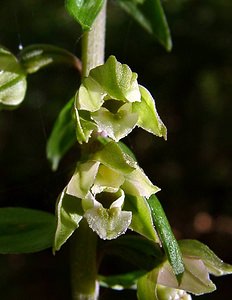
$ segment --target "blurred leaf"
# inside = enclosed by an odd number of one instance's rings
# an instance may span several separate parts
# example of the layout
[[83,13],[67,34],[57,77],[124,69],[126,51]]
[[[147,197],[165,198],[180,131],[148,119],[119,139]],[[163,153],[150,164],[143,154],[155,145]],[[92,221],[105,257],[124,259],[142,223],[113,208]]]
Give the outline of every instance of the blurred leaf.
[[217,257],[213,251],[209,249],[209,247],[200,242],[196,240],[182,240],[178,241],[180,248],[182,252],[185,257],[196,258],[198,258],[202,260],[210,273],[216,276],[220,276],[232,273],[232,265],[227,264],[222,261],[219,257]]
[[51,64],[63,63],[74,67],[81,71],[81,63],[79,59],[71,53],[66,50],[52,45],[42,44],[36,44],[24,48],[19,55],[19,60],[23,67],[27,73],[34,73],[42,68],[47,66]]
[[135,197],[130,195],[126,195],[126,198],[124,206],[124,210],[127,210],[132,212],[132,221],[130,227],[132,230],[142,235],[148,239],[158,243],[159,241],[157,234],[153,225],[152,219],[151,212],[146,200],[142,197]]
[[23,70],[22,70],[21,66],[14,55],[4,48],[0,48],[0,109],[13,109],[17,107],[23,100],[25,96],[27,83],[26,82],[26,77]]
[[[151,240],[138,235],[131,235],[127,234],[129,235],[122,236],[116,240],[108,242],[104,247],[109,248],[113,247],[115,250],[118,246],[126,248],[130,248],[139,253],[142,255],[151,256],[158,260],[156,261],[162,262],[165,258],[163,253],[160,248],[159,244]],[[115,251],[116,254],[116,249]]]
[[160,0],[146,0],[142,1],[130,0],[117,0],[117,1],[121,8],[125,10],[129,14],[144,28],[150,33],[164,46],[166,50],[170,51],[172,47],[172,43],[169,28],[167,22]]
[[184,270],[184,266],[181,252],[178,244],[175,238],[173,233],[166,216],[160,203],[158,199],[155,195],[153,195],[148,199],[148,203],[151,209],[152,213],[152,215],[155,227],[157,231],[166,254],[174,273],[179,281],[180,281],[181,277],[183,274]]
[[89,30],[91,27],[96,17],[100,11],[104,3],[104,0],[65,0],[65,5],[68,12],[72,17],[74,17],[77,22],[81,25],[83,30]]
[[66,187],[62,192],[57,201],[56,208],[57,225],[53,247],[53,251],[55,254],[55,251],[59,250],[61,247],[73,233],[78,227],[81,220],[82,219],[83,211],[81,204],[81,199],[79,199],[70,195],[66,194]]
[[120,257],[142,271],[148,271],[152,270],[156,266],[160,265],[164,261],[164,256],[158,244],[153,242],[154,241],[149,240],[137,235],[126,235],[110,241],[103,244],[101,250],[102,255],[114,255]]
[[138,113],[139,116],[137,124],[138,126],[151,133],[160,137],[164,136],[164,139],[167,139],[167,130],[165,126],[161,120],[157,112],[154,99],[148,90],[142,86],[140,86],[141,97],[142,99],[140,103],[136,102],[132,104],[133,106],[133,111]]
[[131,288],[135,284],[138,279],[139,278],[145,274],[146,274],[147,271],[143,270],[137,270],[135,271],[123,274],[114,275],[108,276],[98,275],[98,279],[100,283],[101,286],[114,289],[117,290],[119,290],[127,288]]
[[58,118],[57,118],[47,143],[47,157],[49,161],[50,161],[52,165],[52,169],[55,171],[58,167],[60,160],[67,151],[75,144],[76,140],[76,135],[74,121],[72,117],[72,110],[74,101],[73,97],[63,108],[59,114]]
[[24,208],[14,207],[0,208],[0,253],[5,254],[24,253],[28,253],[37,252],[43,250],[52,246],[55,233],[56,221],[54,215],[42,211]]

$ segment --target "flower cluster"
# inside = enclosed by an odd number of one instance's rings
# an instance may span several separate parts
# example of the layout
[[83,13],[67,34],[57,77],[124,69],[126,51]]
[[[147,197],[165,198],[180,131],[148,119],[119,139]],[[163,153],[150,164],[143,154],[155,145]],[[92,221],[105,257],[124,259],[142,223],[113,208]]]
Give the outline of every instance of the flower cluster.
[[80,144],[89,142],[90,137],[104,136],[106,144],[101,144],[101,149],[97,151],[91,150],[85,159],[78,163],[75,173],[59,198],[57,205],[58,224],[56,234],[54,249],[57,250],[75,230],[82,218],[86,219],[90,227],[103,239],[114,239],[125,232],[129,228],[155,241],[159,240],[154,229],[149,206],[146,201],[151,195],[156,193],[159,189],[151,183],[135,160],[123,150],[117,142],[131,132],[137,126],[142,128],[155,135],[166,138],[166,128],[157,114],[154,100],[149,92],[137,83],[137,74],[131,71],[127,65],[119,63],[114,56],[110,56],[106,63],[91,70],[88,77],[84,78],[82,83],[75,97],[74,109],[75,113],[77,139]]

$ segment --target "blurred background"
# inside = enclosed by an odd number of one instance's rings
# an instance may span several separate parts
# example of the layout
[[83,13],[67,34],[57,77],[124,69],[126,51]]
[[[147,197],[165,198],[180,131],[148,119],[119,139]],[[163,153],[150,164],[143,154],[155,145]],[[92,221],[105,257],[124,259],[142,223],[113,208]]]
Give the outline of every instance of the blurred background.
[[[156,41],[115,5],[115,1],[109,1],[107,26],[106,57],[113,53],[120,62],[128,64],[132,70],[139,74],[139,82],[150,90],[155,98],[158,111],[168,130],[168,142],[137,129],[125,141],[134,151],[140,164],[152,181],[163,190],[158,194],[175,233],[178,239],[188,238],[197,239],[207,244],[217,255],[228,263],[232,263],[232,140],[231,136],[232,108],[232,33],[231,29],[232,11],[232,0],[167,0],[163,2],[171,31],[174,45],[171,53],[167,53]],[[63,105],[72,97],[80,82],[79,74],[73,70],[60,65],[42,70],[28,78],[28,89],[25,101],[16,111],[0,111],[0,206],[22,206],[53,212],[56,199],[72,174],[78,155],[78,148],[72,149],[62,161],[57,173],[52,172],[45,153],[46,143],[55,119]],[[62,47],[80,56],[80,46],[81,32],[79,27],[64,10],[63,0],[10,0],[1,2],[0,17],[0,43],[17,55],[21,47],[37,43],[47,43]],[[68,256],[67,245],[54,257],[49,250],[29,255],[0,255],[0,299],[5,300],[53,300],[70,299]],[[196,298],[217,300],[224,299],[231,299],[231,277],[213,278],[218,288],[216,292]],[[134,299],[134,292],[129,290],[127,294],[112,293],[111,299]],[[103,291],[102,300],[109,296],[109,291]]]

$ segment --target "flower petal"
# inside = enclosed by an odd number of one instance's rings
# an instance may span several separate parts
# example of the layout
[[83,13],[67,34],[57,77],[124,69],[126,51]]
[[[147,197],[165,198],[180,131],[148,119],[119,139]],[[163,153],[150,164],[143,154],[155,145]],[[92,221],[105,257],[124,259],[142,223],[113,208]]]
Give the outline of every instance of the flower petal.
[[175,276],[169,263],[165,262],[159,273],[157,282],[162,285],[174,288],[181,289],[196,295],[200,295],[204,293],[208,293],[214,291],[216,287],[213,283],[209,278],[209,274],[203,262],[199,259],[192,259],[184,257],[185,270],[180,284],[179,285]]
[[[86,218],[89,225],[92,229],[94,231],[98,234],[101,239],[114,239],[121,235],[121,234],[125,233],[131,222],[132,218],[132,213],[128,211],[122,211],[122,207],[124,203],[124,198],[125,196],[123,190],[119,190],[118,194],[118,198],[111,204],[109,209],[104,208],[102,204],[95,200],[94,203],[94,207],[85,211],[84,217]],[[108,202],[106,198],[106,202]],[[85,201],[87,200],[82,200]]]
[[67,240],[78,227],[84,213],[81,204],[81,200],[75,197],[71,196],[66,193],[66,187],[61,194],[57,201],[56,207],[57,225],[54,242],[53,248],[53,252],[54,252],[60,249],[60,248]]
[[91,161],[86,161],[88,162],[78,164],[75,172],[67,186],[67,193],[74,196],[82,199],[85,198],[94,182],[95,178],[97,174],[100,163],[101,162]]
[[91,189],[91,190],[94,195],[103,191],[106,190],[109,192],[116,192],[124,182],[124,176],[121,174],[101,164],[99,167],[97,175],[93,186]]
[[118,141],[129,134],[133,129],[136,125],[138,118],[138,114],[132,112],[132,108],[130,103],[126,103],[128,104],[125,104],[119,109],[117,113],[112,113],[105,108],[103,107],[101,108],[97,111],[91,114],[91,118],[96,122],[99,131],[104,131],[107,135],[108,136],[112,138],[113,140]]
[[130,156],[124,152],[120,146],[116,143],[112,141],[113,142],[108,142],[101,150],[97,152],[93,155],[92,159],[100,162],[104,165],[121,174],[127,174],[132,172],[137,166],[137,164],[135,160]]
[[157,243],[160,243],[160,241],[153,224],[151,212],[146,200],[144,197],[138,197],[127,195],[126,194],[125,199],[124,209],[132,212],[132,221],[130,225],[130,229],[142,235],[148,239],[153,241]]
[[148,198],[153,194],[157,193],[161,189],[156,186],[153,185],[149,179],[145,174],[141,168],[137,167],[137,168],[128,174],[125,175],[125,181],[122,187],[125,192],[125,193],[136,196],[143,196],[147,198]]
[[97,126],[86,116],[83,115],[87,113],[86,111],[78,111],[78,109],[76,108],[74,108],[76,120],[76,133],[77,139],[80,144],[82,144],[82,142],[88,143],[90,137],[93,131],[93,130],[97,130]]
[[139,87],[141,93],[142,99],[141,103],[136,103],[138,102],[133,103],[133,111],[138,113],[139,117],[137,125],[145,130],[158,136],[167,139],[167,130],[165,126],[161,120],[157,112],[154,99],[153,98],[149,91],[144,87],[140,85]]
[[131,102],[140,101],[141,97],[137,80],[137,74],[131,71],[131,69],[126,64],[122,64],[118,62],[114,56],[110,56],[107,60],[105,64],[97,67],[91,70],[89,76],[93,78],[103,89],[107,93],[109,98],[119,100],[126,102]]
[[89,77],[88,77],[83,80],[83,81],[76,95],[75,102],[75,106],[77,109],[90,111],[91,112],[97,111],[102,105],[104,101],[105,100],[103,100],[107,93],[104,90],[93,78]]

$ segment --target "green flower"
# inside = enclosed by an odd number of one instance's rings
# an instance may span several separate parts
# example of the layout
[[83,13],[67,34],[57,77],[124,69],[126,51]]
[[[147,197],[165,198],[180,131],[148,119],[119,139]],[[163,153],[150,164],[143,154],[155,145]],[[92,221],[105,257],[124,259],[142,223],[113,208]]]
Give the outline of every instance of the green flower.
[[232,270],[232,266],[223,262],[205,245],[195,240],[180,240],[179,244],[183,257],[185,269],[180,281],[178,281],[168,260],[164,261],[144,276],[140,278],[137,283],[138,291],[138,300],[152,299],[157,300],[180,299],[187,300],[192,298],[188,293],[199,295],[212,292],[217,288],[210,279],[210,275],[219,276],[231,274]]
[[99,66],[91,70],[89,76],[84,79],[76,95],[75,102],[75,112],[77,128],[77,138],[80,143],[88,141],[94,131],[99,133],[104,136],[107,136],[116,141],[118,141],[129,134],[136,126],[140,127],[149,132],[166,139],[167,131],[156,110],[155,103],[150,93],[143,87],[138,84],[137,79],[137,74],[131,71],[127,65],[119,63],[114,56],[110,56],[104,65]]
[[153,185],[133,158],[127,154],[114,142],[109,142],[101,149],[90,156],[89,160],[78,163],[74,174],[59,198],[57,204],[57,226],[54,249],[58,250],[78,226],[79,222],[84,218],[88,221],[89,227],[98,234],[101,239],[114,239],[124,233],[129,228],[155,241],[159,241],[153,226],[150,210],[146,200],[151,195],[159,191],[159,188]]

